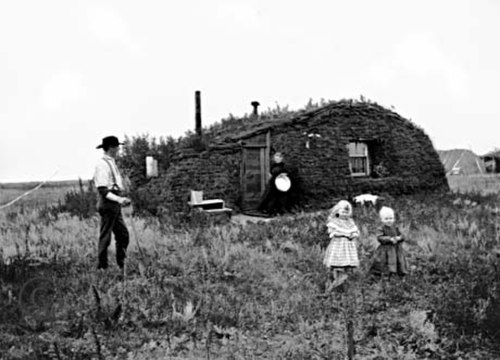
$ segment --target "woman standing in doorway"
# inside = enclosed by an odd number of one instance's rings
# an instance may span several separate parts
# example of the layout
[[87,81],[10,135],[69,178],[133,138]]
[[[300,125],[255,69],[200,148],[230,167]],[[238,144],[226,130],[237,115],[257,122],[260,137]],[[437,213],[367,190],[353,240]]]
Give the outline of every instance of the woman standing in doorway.
[[[266,214],[270,215],[283,214],[289,211],[289,196],[291,183],[288,177],[288,173],[284,161],[284,157],[281,152],[276,152],[273,156],[273,162],[271,165],[270,173],[271,177],[264,193],[260,204],[258,210]],[[277,178],[279,183],[282,179],[286,187],[278,188],[276,183]],[[286,185],[288,180],[288,186]]]

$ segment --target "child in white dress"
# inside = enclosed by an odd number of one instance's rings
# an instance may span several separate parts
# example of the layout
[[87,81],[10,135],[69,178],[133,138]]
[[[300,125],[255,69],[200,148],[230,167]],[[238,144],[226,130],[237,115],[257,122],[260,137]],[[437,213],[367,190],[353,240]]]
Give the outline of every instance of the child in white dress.
[[332,270],[334,282],[331,286],[335,287],[343,283],[347,278],[346,272],[350,272],[354,268],[359,266],[359,260],[357,252],[356,240],[360,235],[359,230],[352,218],[352,206],[347,200],[341,200],[331,210],[327,223],[328,233],[331,240],[326,250],[323,263]]

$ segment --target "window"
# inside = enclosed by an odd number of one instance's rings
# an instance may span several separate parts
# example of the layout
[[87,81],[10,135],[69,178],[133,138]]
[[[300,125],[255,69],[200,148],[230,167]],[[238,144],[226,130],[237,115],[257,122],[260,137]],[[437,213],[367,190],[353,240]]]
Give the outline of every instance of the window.
[[347,145],[349,154],[349,165],[352,176],[366,176],[370,175],[370,165],[369,161],[368,144],[361,142],[352,142]]

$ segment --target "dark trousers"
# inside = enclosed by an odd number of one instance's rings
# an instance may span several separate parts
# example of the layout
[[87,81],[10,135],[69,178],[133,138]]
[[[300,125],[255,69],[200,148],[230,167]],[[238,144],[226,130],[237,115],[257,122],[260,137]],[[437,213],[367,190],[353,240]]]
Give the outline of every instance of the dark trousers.
[[99,242],[98,247],[98,268],[106,269],[108,266],[108,261],[107,250],[111,242],[112,232],[115,236],[116,252],[116,260],[119,267],[123,268],[126,256],[126,252],[129,241],[129,233],[123,218],[121,210],[121,206],[117,203],[106,200],[98,209],[101,218]]

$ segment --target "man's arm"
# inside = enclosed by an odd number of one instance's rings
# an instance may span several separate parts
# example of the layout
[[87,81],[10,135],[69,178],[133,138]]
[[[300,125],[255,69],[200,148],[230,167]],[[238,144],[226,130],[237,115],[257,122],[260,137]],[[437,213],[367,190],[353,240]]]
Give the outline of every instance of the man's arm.
[[124,206],[131,204],[129,198],[119,196],[111,192],[108,186],[109,186],[112,181],[112,176],[110,172],[111,170],[108,164],[103,161],[101,161],[96,167],[94,175],[94,183],[99,193],[102,197],[107,199],[118,203]]

